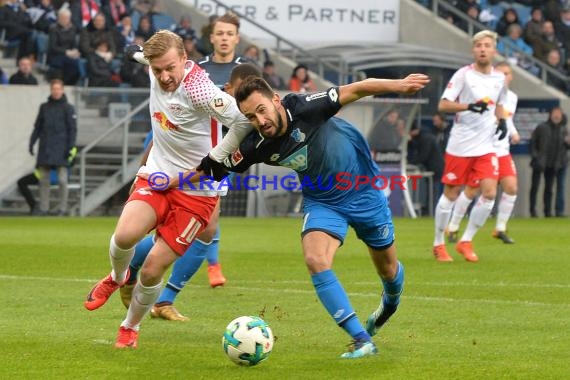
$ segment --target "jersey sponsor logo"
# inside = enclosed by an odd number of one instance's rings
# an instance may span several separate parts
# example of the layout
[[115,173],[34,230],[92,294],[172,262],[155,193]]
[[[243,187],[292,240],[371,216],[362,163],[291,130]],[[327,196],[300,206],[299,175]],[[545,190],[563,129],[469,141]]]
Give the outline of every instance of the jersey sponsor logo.
[[226,98],[226,97],[222,95],[217,95],[219,96],[216,96],[211,100],[209,104],[212,110],[219,115],[223,115],[230,105],[230,100]]
[[307,153],[307,146],[304,146],[303,148],[297,151],[283,160],[279,162],[280,165],[297,171],[302,171],[306,170],[308,162]]
[[325,92],[319,92],[317,93],[316,93],[306,96],[305,99],[307,102],[311,102],[310,101],[325,97],[327,96],[327,93]]
[[183,112],[184,111],[182,106],[178,104],[168,104],[168,108],[170,112],[174,115],[180,116]]
[[294,141],[298,143],[303,142],[305,141],[306,135],[302,132],[301,132],[299,128],[297,128],[293,130],[290,135],[294,140]]
[[328,91],[328,95],[331,100],[331,101],[336,103],[338,100],[338,94],[336,88],[332,88]]
[[159,124],[161,128],[162,129],[166,131],[176,131],[179,129],[178,126],[171,122],[163,112],[154,112],[152,116]]

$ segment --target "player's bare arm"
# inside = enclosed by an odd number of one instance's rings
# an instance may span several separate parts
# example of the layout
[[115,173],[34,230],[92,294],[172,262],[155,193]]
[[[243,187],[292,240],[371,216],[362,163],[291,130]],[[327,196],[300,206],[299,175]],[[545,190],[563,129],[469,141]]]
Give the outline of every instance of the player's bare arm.
[[430,82],[430,78],[424,74],[411,74],[402,79],[381,79],[371,78],[345,85],[339,87],[339,100],[341,105],[345,105],[367,96],[384,94],[389,93],[397,93],[411,95],[424,88]]
[[447,99],[441,99],[438,105],[438,110],[439,112],[448,113],[455,113],[465,111],[469,110],[468,109],[468,104],[464,104],[453,101],[451,101]]

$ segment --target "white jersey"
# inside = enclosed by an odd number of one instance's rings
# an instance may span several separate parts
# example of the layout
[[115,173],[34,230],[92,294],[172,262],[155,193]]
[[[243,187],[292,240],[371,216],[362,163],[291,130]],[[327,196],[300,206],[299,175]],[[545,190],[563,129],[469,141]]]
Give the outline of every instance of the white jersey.
[[497,104],[503,105],[506,97],[505,77],[503,73],[492,69],[491,73],[485,74],[475,70],[474,65],[468,65],[458,70],[450,80],[441,98],[464,104],[468,104],[483,101],[488,102],[488,110],[481,114],[469,111],[457,112],[446,149],[449,154],[462,157],[475,157],[495,152],[494,142],[497,123],[495,112]]
[[[198,166],[203,158],[209,153],[217,161],[221,161],[238,148],[241,141],[252,129],[251,125],[238,109],[233,97],[222,91],[210,81],[205,71],[192,61],[187,61],[184,78],[179,87],[173,92],[166,92],[161,89],[159,84],[150,69],[150,110],[153,135],[153,144],[145,166],[139,168],[139,173],[149,174],[160,172],[177,179],[179,174]],[[184,191],[192,195],[213,196],[225,193],[225,187],[222,192],[216,182],[211,190],[203,186],[204,190],[190,190],[186,185]],[[216,120],[230,128],[226,138],[219,144],[222,139],[220,124]],[[200,188],[200,184],[195,184],[196,189]]]
[[507,134],[505,138],[501,140],[496,139],[495,144],[496,152],[498,157],[502,157],[510,154],[510,137],[514,134],[519,134],[514,124],[513,118],[516,111],[517,104],[518,100],[518,96],[512,91],[508,90],[505,102],[503,105],[504,109],[504,117],[506,121],[507,125]]

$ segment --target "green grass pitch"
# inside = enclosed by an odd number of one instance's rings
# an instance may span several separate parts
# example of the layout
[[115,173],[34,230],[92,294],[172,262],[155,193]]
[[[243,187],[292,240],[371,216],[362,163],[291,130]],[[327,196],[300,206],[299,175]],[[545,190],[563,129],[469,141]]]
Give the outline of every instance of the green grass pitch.
[[[350,338],[333,323],[315,296],[300,250],[300,219],[222,219],[221,259],[228,282],[224,288],[210,289],[203,267],[178,298],[177,308],[192,319],[188,324],[146,319],[142,326],[138,349],[123,351],[112,348],[118,327],[126,312],[116,294],[103,308],[89,313],[81,304],[92,285],[109,271],[108,242],[117,218],[0,218],[0,379],[313,379],[568,379],[570,375],[570,219],[513,219],[509,229],[517,244],[508,246],[490,237],[493,219],[475,237],[475,247],[481,262],[469,264],[453,253],[454,263],[437,263],[431,256],[433,219],[395,219],[398,254],[406,269],[406,285],[400,309],[375,339],[381,354],[350,362],[339,358]],[[334,269],[348,293],[362,323],[379,302],[380,286],[364,246],[351,231],[344,245],[337,253]],[[222,334],[228,322],[240,315],[258,315],[269,322],[277,339],[269,360],[253,368],[238,367],[226,358],[221,345]]]

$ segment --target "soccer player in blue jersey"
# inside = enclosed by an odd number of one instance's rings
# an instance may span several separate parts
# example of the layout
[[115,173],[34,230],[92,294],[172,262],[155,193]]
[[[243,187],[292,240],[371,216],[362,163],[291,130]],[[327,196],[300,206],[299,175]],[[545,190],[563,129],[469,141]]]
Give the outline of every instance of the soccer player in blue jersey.
[[[290,94],[282,98],[260,77],[247,77],[234,94],[239,107],[256,129],[243,140],[239,149],[220,164],[206,156],[197,169],[216,178],[222,177],[224,170],[242,172],[255,163],[263,163],[291,168],[296,171],[303,182],[314,186],[303,186],[304,206],[304,219],[301,235],[304,255],[318,298],[336,323],[352,337],[352,344],[348,351],[342,354],[341,358],[358,358],[378,353],[371,338],[396,310],[399,304],[404,282],[404,269],[397,259],[394,241],[394,229],[386,197],[374,179],[381,172],[372,159],[366,140],[356,128],[346,121],[334,116],[342,106],[366,96],[385,93],[413,94],[429,83],[429,78],[422,74],[412,74],[400,80],[369,79],[311,94]],[[366,245],[383,287],[380,305],[368,318],[365,329],[361,324],[341,284],[332,269],[334,255],[344,240],[349,225],[354,228],[358,236]],[[370,181],[366,186],[356,186],[356,177]]]

